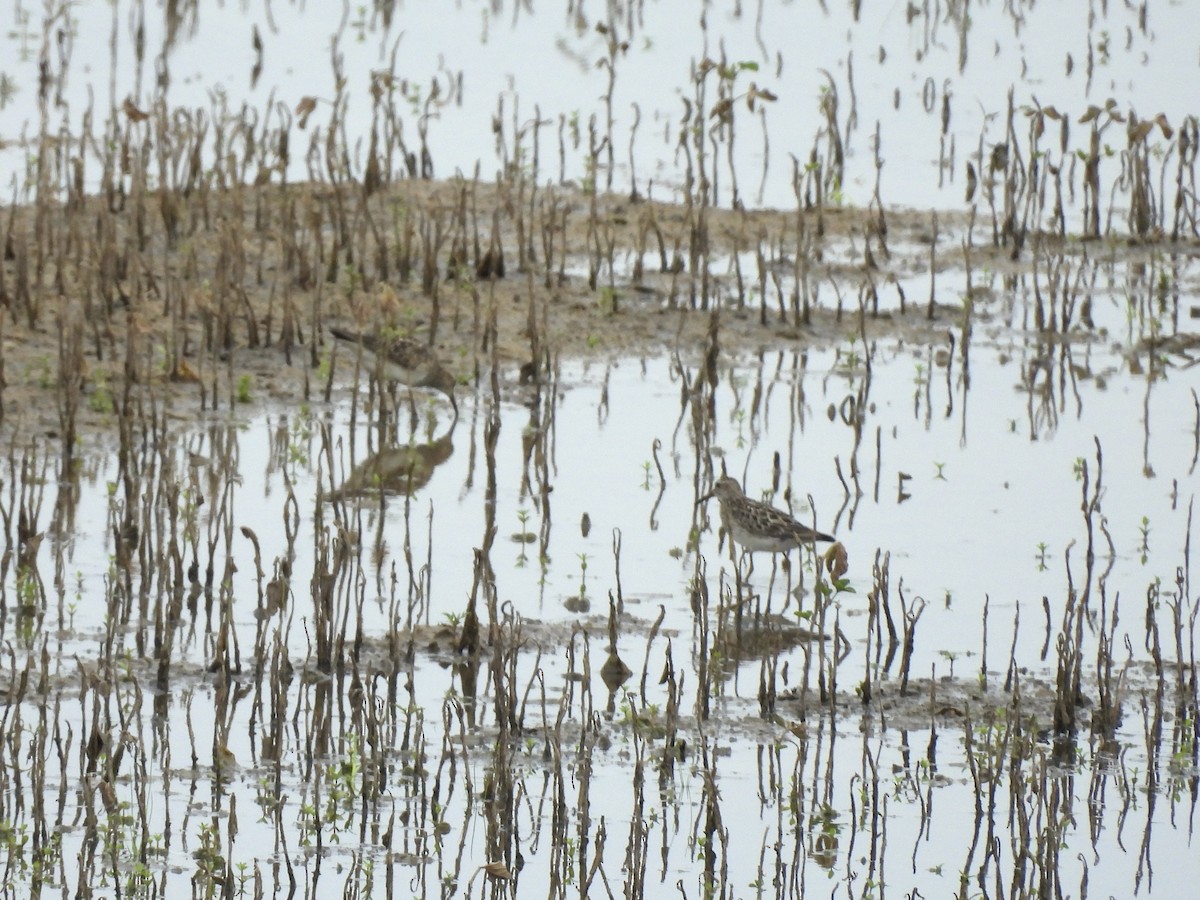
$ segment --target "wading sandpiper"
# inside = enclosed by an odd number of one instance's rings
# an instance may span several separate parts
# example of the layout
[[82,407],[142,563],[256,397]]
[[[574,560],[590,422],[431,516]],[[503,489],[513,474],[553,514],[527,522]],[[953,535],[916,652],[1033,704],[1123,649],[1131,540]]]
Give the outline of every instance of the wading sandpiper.
[[815,530],[801,523],[788,514],[765,503],[748,498],[736,480],[728,476],[722,476],[715,484],[712,491],[700,499],[699,504],[715,496],[719,500],[722,523],[731,539],[746,551],[787,552],[801,545],[819,541],[832,542],[837,540],[832,536]]
[[331,327],[330,332],[338,340],[361,347],[365,361],[377,377],[401,383],[413,388],[432,388],[446,394],[451,404],[456,417],[458,412],[454,391],[456,382],[454,376],[443,367],[434,352],[428,345],[409,338],[397,336],[383,336],[367,333],[358,333],[337,327]]

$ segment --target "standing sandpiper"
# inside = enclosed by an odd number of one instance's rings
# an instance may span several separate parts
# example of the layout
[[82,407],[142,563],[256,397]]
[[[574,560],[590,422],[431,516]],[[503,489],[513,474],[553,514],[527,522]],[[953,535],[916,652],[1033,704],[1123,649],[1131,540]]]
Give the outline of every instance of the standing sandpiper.
[[730,538],[746,551],[787,552],[801,545],[820,541],[833,542],[835,538],[804,525],[786,513],[767,504],[748,498],[737,481],[730,476],[722,476],[715,484],[712,491],[698,500],[698,504],[715,496],[719,500],[722,522]]
[[329,331],[338,340],[361,347],[366,360],[378,377],[402,383],[413,388],[433,388],[445,394],[449,399],[456,417],[458,413],[454,390],[456,382],[454,376],[443,367],[433,351],[428,345],[405,337],[386,337],[365,333],[358,333],[332,326]]

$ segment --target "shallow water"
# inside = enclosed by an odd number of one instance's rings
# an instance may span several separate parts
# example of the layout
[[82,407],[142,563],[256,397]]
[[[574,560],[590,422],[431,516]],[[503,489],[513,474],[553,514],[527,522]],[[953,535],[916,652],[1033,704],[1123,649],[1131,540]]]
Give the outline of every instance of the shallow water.
[[[1188,853],[1190,833],[1176,793],[1145,804],[1146,752],[1136,697],[1148,688],[1142,625],[1147,589],[1158,580],[1168,589],[1185,555],[1196,462],[1191,384],[1176,371],[1135,378],[1122,357],[1096,341],[1059,345],[1051,355],[1054,386],[1022,387],[1035,351],[1015,342],[978,341],[972,348],[969,386],[957,352],[940,366],[932,349],[882,341],[872,352],[869,404],[857,457],[863,496],[846,498],[836,475],[855,459],[855,431],[830,413],[861,385],[866,370],[845,368],[847,348],[740,358],[723,367],[715,398],[714,464],[743,477],[753,497],[770,485],[774,454],[797,499],[811,496],[818,526],[835,532],[849,551],[851,593],[836,598],[849,655],[838,666],[839,690],[849,693],[868,676],[867,599],[875,550],[890,554],[892,591],[928,605],[916,631],[913,677],[943,680],[947,708],[963,702],[954,684],[977,681],[1000,690],[1011,650],[1033,700],[1055,676],[1041,602],[1048,597],[1053,640],[1066,596],[1068,556],[1076,585],[1082,583],[1084,527],[1077,459],[1096,472],[1096,440],[1104,455],[1100,518],[1115,550],[1096,545],[1107,596],[1121,610],[1117,638],[1133,662],[1119,764],[1087,748],[1050,784],[1082,805],[1085,778],[1099,826],[1089,838],[1083,814],[1060,834],[1063,882],[1078,883],[1083,852],[1093,883],[1127,893],[1138,883],[1136,841],[1118,841],[1117,815],[1154,831],[1154,858]],[[697,549],[688,544],[696,499],[697,446],[669,361],[629,359],[562,365],[544,466],[528,470],[549,474],[550,508],[538,508],[521,489],[531,412],[515,392],[499,406],[495,520],[500,534],[491,553],[497,597],[523,619],[565,624],[566,630],[532,631],[517,666],[519,684],[540,672],[513,760],[518,779],[524,890],[549,890],[552,847],[532,836],[549,825],[541,793],[551,789],[539,697],[545,690],[550,726],[564,706],[568,783],[588,795],[590,820],[572,823],[587,834],[603,816],[609,835],[603,863],[615,878],[633,813],[629,767],[657,743],[628,724],[634,709],[662,715],[665,636],[672,636],[674,665],[685,670],[682,713],[697,703],[694,668],[701,647],[689,599],[699,550],[714,599],[734,571],[717,544],[715,501]],[[379,847],[389,809],[422,804],[422,792],[397,769],[383,805],[360,807],[361,770],[351,768],[347,797],[324,812],[323,851],[275,847],[274,795],[295,841],[316,840],[305,769],[318,686],[327,682],[341,698],[346,681],[312,671],[310,584],[315,513],[330,527],[336,508],[317,499],[322,424],[348,470],[370,437],[350,429],[348,395],[331,406],[214,418],[203,431],[174,426],[172,445],[210,458],[191,483],[210,498],[231,491],[232,612],[245,668],[253,665],[256,606],[251,548],[237,529],[248,524],[261,540],[264,567],[287,554],[283,523],[290,488],[300,514],[286,642],[298,675],[287,700],[301,730],[284,746],[279,770],[265,757],[250,698],[231,708],[223,742],[241,767],[212,781],[217,681],[203,670],[213,657],[215,625],[206,626],[205,601],[182,622],[174,685],[152,718],[150,704],[130,707],[127,732],[155,736],[141,751],[164,766],[138,777],[154,799],[150,831],[170,835],[152,868],[173,896],[187,882],[201,828],[238,810],[231,860],[259,867],[288,854],[309,886],[326,877],[380,888],[391,857]],[[827,865],[836,881],[884,877],[893,889],[949,890],[974,833],[974,792],[959,730],[944,725],[932,766],[921,767],[932,721],[871,706],[859,726],[781,698],[773,705],[784,723],[807,719],[805,744],[763,719],[758,697],[764,656],[752,651],[726,679],[704,732],[717,771],[731,885],[752,883],[762,848],[793,845],[800,880],[818,891]],[[466,398],[450,451],[409,501],[398,495],[350,500],[344,507],[360,536],[350,575],[363,591],[362,624],[371,689],[384,686],[378,647],[388,631],[392,571],[406,595],[404,542],[410,542],[417,567],[433,563],[424,620],[436,626],[462,615],[487,517],[484,427],[488,398]],[[105,640],[104,579],[113,548],[106,526],[111,462],[84,482],[66,562],[73,627],[50,641],[66,684],[51,693],[64,710],[59,724],[87,730],[70,698],[75,658],[90,668]],[[698,870],[695,817],[708,807],[696,756],[689,754],[640,810],[655,857],[646,879],[669,884]],[[440,813],[449,826],[440,849],[427,827],[396,828],[392,846],[421,881],[455,873],[461,881],[490,857],[483,831],[458,793]],[[458,725],[443,734],[439,708],[461,716],[459,675],[448,664],[449,641],[430,657],[421,640],[408,694],[433,766],[443,741],[457,745]],[[635,677],[608,699],[596,676],[603,654],[608,598],[617,592],[613,539],[620,532],[621,653]],[[853,843],[868,839],[851,812],[868,777],[890,798],[877,807],[892,855],[874,873]],[[813,596],[786,599],[787,575],[759,554],[749,581],[787,619]],[[363,731],[336,720],[331,773],[362,752]],[[778,691],[798,686],[808,643],[779,653]],[[588,632],[594,700],[566,674],[581,667],[582,637],[568,638],[575,627]],[[312,864],[318,858],[375,860],[375,870],[321,875]],[[215,571],[225,572],[225,524],[208,519],[211,498],[196,520],[201,535],[218,534]],[[421,397],[419,442],[428,423],[443,441],[449,425],[444,402],[429,410]],[[483,702],[468,718],[485,743],[496,724],[482,682]],[[461,759],[477,792],[487,767],[483,745]],[[879,696],[895,698],[897,670],[871,670]],[[603,750],[578,731],[595,701]],[[1162,865],[1153,886],[1171,896],[1179,869]],[[237,466],[222,471],[213,441],[230,443]],[[256,696],[264,684],[246,668],[232,680]],[[662,607],[664,630],[647,655],[646,631]],[[64,829],[64,859],[87,832],[77,824]],[[522,529],[549,537],[544,548],[510,539]],[[137,619],[117,644],[136,657]],[[1001,847],[996,876],[1008,884],[1013,861]],[[657,440],[665,479],[661,499],[652,448]],[[960,707],[980,728],[988,713]],[[761,768],[768,759],[777,769],[773,788]],[[757,412],[749,407],[756,384],[764,390]],[[117,797],[135,796],[123,780]]]
[[[835,532],[851,553],[851,580],[859,594],[870,588],[869,560],[876,548],[893,555],[893,571],[913,593],[927,598],[962,652],[979,651],[978,609],[986,594],[1002,611],[1064,590],[1063,555],[1083,529],[1076,461],[1085,460],[1094,473],[1097,441],[1103,453],[1103,514],[1116,551],[1108,580],[1136,598],[1155,577],[1170,581],[1181,559],[1195,459],[1191,382],[1176,371],[1154,379],[1130,377],[1121,358],[1093,343],[1052,348],[1049,358],[1015,344],[974,346],[969,388],[957,354],[947,368],[930,348],[890,342],[874,347],[868,412],[856,454],[854,429],[838,413],[864,377],[838,366],[849,350],[773,352],[731,363],[717,397],[713,464],[744,480],[751,497],[771,488],[773,457],[779,453],[783,487],[792,487],[795,514],[807,521],[812,498],[819,528]],[[681,418],[679,382],[668,359],[631,359],[563,366],[551,437],[548,567],[538,566],[538,545],[516,542],[522,510],[530,517],[524,529],[537,535],[543,517],[523,487],[523,439],[530,430],[530,413],[514,400],[503,403],[497,451],[496,561],[508,563],[497,589],[523,616],[570,620],[562,601],[578,595],[581,553],[587,555],[593,598],[602,603],[613,572],[613,531],[622,535],[621,565],[626,598],[635,604],[674,599],[676,613],[690,617],[683,591],[695,572],[689,544],[698,463],[687,416]],[[437,410],[433,435],[453,448],[411,501],[407,535],[419,558],[433,543],[436,596],[431,597],[430,622],[458,610],[471,581],[471,548],[482,542],[482,398],[478,398],[452,431],[445,410]],[[316,471],[305,465],[273,466],[271,436],[304,420],[281,410],[250,418],[225,435],[237,448],[234,521],[264,519],[259,534],[265,560],[284,553],[285,470],[302,511],[297,566],[306,563],[317,486]],[[84,551],[83,541],[106,541],[107,481],[115,461],[109,457],[80,499],[70,563],[91,561],[80,573],[102,575],[107,554]],[[349,448],[348,409],[345,402],[308,411],[314,424],[327,423],[336,441]],[[393,556],[404,538],[403,496],[387,499],[381,534]],[[369,545],[380,527],[377,494],[348,502]],[[716,562],[716,502],[699,550]],[[863,496],[846,495],[836,472],[848,475],[856,459]],[[291,441],[315,466],[319,433]],[[179,432],[176,439],[202,455],[210,452],[203,436]],[[917,650],[923,667],[938,663],[941,648],[923,644]],[[666,479],[661,498],[653,448],[656,440]],[[748,410],[755,384],[765,392],[759,413]],[[1142,517],[1150,523],[1149,549],[1142,560]],[[770,555],[756,559],[759,577],[770,573]],[[1038,373],[1032,392],[1026,381],[1036,357]],[[579,534],[585,513],[592,524],[588,537]],[[239,621],[252,624],[251,607],[239,611]],[[81,607],[76,623],[94,625]]]

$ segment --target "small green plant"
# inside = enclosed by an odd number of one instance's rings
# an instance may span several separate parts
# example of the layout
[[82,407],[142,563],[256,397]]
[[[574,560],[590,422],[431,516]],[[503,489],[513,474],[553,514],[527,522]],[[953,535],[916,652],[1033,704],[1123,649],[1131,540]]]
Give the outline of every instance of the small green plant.
[[838,177],[833,177],[829,198],[833,206],[840,207],[845,205],[846,200],[841,181]]
[[343,277],[342,282],[344,294],[348,300],[356,292],[362,288],[363,284],[362,274],[357,266],[348,263],[342,267]]
[[305,803],[300,806],[297,822],[300,830],[298,844],[305,847],[312,846],[316,829],[316,808],[310,803]]
[[615,289],[609,286],[604,286],[599,289],[598,304],[599,311],[602,315],[607,317],[615,314],[617,307],[617,294]]
[[56,382],[55,374],[48,355],[42,354],[37,357],[30,366],[30,376],[41,389],[50,389],[54,387]]
[[586,575],[589,555],[586,553],[579,553],[578,556],[580,563],[580,572],[579,599],[582,601],[587,599],[586,584]]
[[294,469],[306,466],[308,462],[308,454],[307,449],[304,444],[294,440],[288,444],[288,459]]
[[860,368],[862,364],[862,359],[857,351],[855,343],[853,341],[849,348],[843,352],[839,347],[838,354],[843,368],[847,373],[852,374],[856,373]]
[[528,530],[528,523],[530,516],[530,511],[523,508],[518,510],[517,515],[520,526],[520,531],[512,535],[512,539],[520,545],[520,552],[517,559],[517,567],[524,567],[528,562],[527,546],[536,540],[536,535]]
[[947,650],[941,650],[940,655],[947,660],[950,666],[950,672],[949,674],[952,681],[954,674],[954,667],[957,657],[957,653]]
[[247,373],[239,377],[236,384],[235,396],[236,402],[244,404],[249,403],[251,399],[252,376]]
[[70,630],[74,631],[74,617],[82,602],[83,594],[83,573],[77,570],[76,575],[76,587],[73,599],[67,603],[68,625]]
[[19,610],[23,612],[33,612],[41,607],[41,588],[35,570],[19,567],[17,572],[16,589]]
[[[852,594],[856,593],[848,578],[844,577],[830,579],[829,584],[823,581],[818,583],[816,587],[817,592],[827,600],[836,599],[839,594],[846,593]],[[810,610],[803,613],[797,612],[796,614],[799,618],[810,619],[812,614]]]
[[1170,769],[1180,773],[1188,773],[1192,768],[1192,761],[1194,757],[1195,747],[1196,724],[1194,715],[1184,715],[1181,719],[1178,730],[1179,738],[1177,746],[1171,756]]
[[247,885],[251,877],[248,871],[248,863],[241,861],[236,864],[238,870],[237,879],[238,885],[237,892],[238,896],[245,896]]
[[512,540],[514,540],[519,544],[532,544],[539,537],[529,530],[529,510],[523,508],[517,510],[517,522],[521,524],[521,530],[512,535]]
[[221,841],[217,828],[209,822],[202,822],[199,827],[199,845],[193,854],[196,864],[196,871],[193,876],[194,883],[209,886],[216,885],[220,879],[224,877],[225,861],[220,849]]
[[351,734],[346,737],[347,749],[343,758],[330,766],[327,773],[329,778],[329,799],[332,814],[329,819],[336,820],[337,806],[352,812],[354,801],[358,796],[361,780],[362,768],[357,736]]
[[102,376],[97,376],[88,397],[88,407],[94,412],[106,415],[111,414],[115,408],[112,394]]
[[7,864],[13,872],[24,876],[28,871],[29,863],[26,853],[29,841],[26,824],[15,825],[4,819],[0,824],[0,847],[4,848]]

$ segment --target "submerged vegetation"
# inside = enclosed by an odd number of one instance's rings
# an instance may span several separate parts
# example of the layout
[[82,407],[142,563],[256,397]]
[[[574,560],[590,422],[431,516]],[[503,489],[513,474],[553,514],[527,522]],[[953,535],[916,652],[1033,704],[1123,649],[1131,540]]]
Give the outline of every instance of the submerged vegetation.
[[[7,658],[0,763],[0,867],[12,894],[254,895],[445,896],[798,896],[810,894],[1053,897],[1152,891],[1156,848],[1190,848],[1198,781],[1197,594],[1189,579],[1200,400],[1182,375],[1196,364],[1197,120],[1097,103],[1072,112],[1010,96],[966,160],[955,157],[949,94],[927,86],[926,111],[937,110],[940,175],[966,181],[961,210],[898,210],[883,195],[886,137],[877,124],[868,146],[874,185],[861,208],[846,201],[859,111],[853,76],[823,75],[810,148],[788,148],[790,206],[756,210],[773,159],[768,123],[787,94],[765,64],[728,56],[711,20],[664,129],[675,178],[641,175],[649,124],[622,116],[615,97],[644,29],[645,3],[606,4],[602,19],[570,3],[572,27],[597,38],[604,91],[594,116],[520,114],[505,93],[491,122],[498,166],[445,177],[433,143],[441,115],[463,100],[463,78],[443,70],[426,85],[401,77],[396,52],[370,77],[365,124],[334,49],[335,92],[244,107],[214,90],[208,107],[175,106],[162,91],[61,114],[73,47],[68,8],[46,13],[38,114],[0,224],[0,514],[8,540],[0,564],[0,631]],[[841,538],[829,554],[741,554],[698,501],[721,474]],[[446,397],[390,380],[330,338],[335,326],[426,341],[457,381],[453,417]],[[187,4],[163,29],[168,50],[200,13]],[[958,13],[913,10],[930,28],[969,29]],[[391,26],[389,3],[340,31]],[[136,35],[151,12],[133,3]]]

